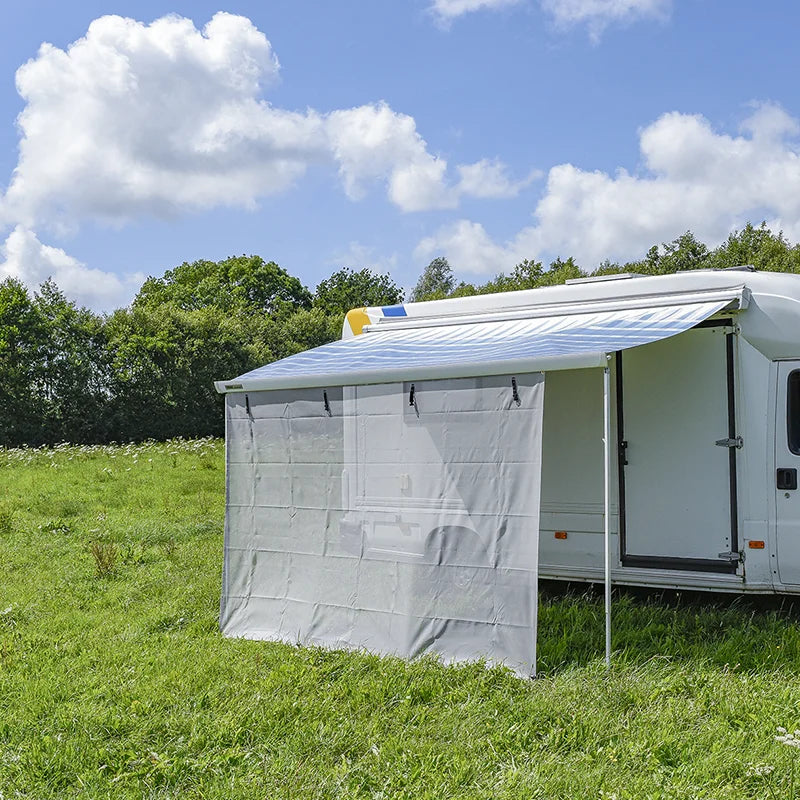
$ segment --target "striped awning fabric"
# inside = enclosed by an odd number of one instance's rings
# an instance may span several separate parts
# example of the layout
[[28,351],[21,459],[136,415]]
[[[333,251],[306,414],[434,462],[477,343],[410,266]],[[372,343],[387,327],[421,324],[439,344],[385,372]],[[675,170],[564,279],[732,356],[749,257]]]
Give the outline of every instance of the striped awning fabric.
[[372,329],[359,336],[327,344],[260,367],[231,381],[220,381],[216,385],[219,392],[373,384],[397,381],[463,377],[603,366],[607,361],[607,354],[661,340],[686,331],[724,308],[731,300],[716,298],[701,302],[563,314],[496,321],[476,321],[396,329],[390,324]]

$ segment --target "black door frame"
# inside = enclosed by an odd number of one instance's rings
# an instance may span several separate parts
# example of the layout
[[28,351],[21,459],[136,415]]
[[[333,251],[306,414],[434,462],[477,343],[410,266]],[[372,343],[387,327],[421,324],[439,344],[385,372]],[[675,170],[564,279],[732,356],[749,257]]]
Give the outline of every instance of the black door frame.
[[[625,467],[627,463],[626,452],[627,444],[624,433],[623,351],[616,351],[615,356],[615,374],[618,469],[620,561],[623,567],[655,568],[731,574],[736,574],[737,560],[688,558],[629,554],[627,550],[625,501]],[[736,447],[728,447],[729,468],[730,548],[732,555],[739,552],[737,467]],[[734,331],[730,330],[726,335],[727,412],[728,420],[728,438],[736,439]],[[733,329],[733,321],[729,318],[701,322],[694,328],[724,327]]]

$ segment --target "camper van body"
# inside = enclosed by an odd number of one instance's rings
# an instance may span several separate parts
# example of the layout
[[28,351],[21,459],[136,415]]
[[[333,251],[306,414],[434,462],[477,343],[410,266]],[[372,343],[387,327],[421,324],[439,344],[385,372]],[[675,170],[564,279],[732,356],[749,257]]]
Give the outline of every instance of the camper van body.
[[[616,584],[755,593],[800,593],[800,490],[796,489],[800,460],[800,276],[737,270],[697,271],[658,277],[610,276],[539,289],[350,311],[344,323],[344,339],[390,325],[409,328],[582,311],[593,308],[657,305],[666,297],[692,297],[741,287],[743,300],[682,334],[611,355],[612,483],[611,509],[612,579]],[[546,372],[542,450],[539,573],[542,578],[576,581],[602,581],[604,572],[603,465],[603,369],[591,368]],[[484,537],[463,509],[437,507],[435,497],[426,497],[411,470],[396,476],[407,499],[400,516],[369,491],[365,476],[370,470],[369,453],[381,449],[368,427],[358,426],[358,403],[370,387],[345,387],[343,400],[346,409],[345,448],[359,455],[342,481],[343,507],[352,510],[340,523],[341,536],[355,548],[394,558],[422,559],[434,539],[438,549],[449,532],[473,536],[478,554]],[[404,406],[398,413],[415,413],[413,392],[446,392],[448,383],[432,380],[405,384],[391,395]],[[473,380],[509,380],[509,376]]]

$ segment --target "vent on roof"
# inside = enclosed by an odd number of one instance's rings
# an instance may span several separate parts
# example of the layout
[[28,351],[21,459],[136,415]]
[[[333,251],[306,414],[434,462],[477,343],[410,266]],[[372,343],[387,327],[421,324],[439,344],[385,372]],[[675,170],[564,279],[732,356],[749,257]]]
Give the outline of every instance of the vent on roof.
[[614,274],[610,274],[594,276],[584,278],[568,279],[565,283],[569,285],[585,283],[609,281],[641,277],[646,277],[645,275],[638,273],[618,273]]
[[734,271],[751,272],[755,272],[756,268],[752,265],[737,265],[739,266],[734,266],[720,269],[719,271]]

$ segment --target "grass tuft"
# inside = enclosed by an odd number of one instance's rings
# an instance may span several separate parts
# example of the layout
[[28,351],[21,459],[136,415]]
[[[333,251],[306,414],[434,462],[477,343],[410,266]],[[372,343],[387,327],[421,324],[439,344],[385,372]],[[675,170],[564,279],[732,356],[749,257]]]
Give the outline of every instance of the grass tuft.
[[117,545],[112,542],[94,541],[90,545],[89,550],[94,560],[96,573],[98,577],[106,577],[112,574],[115,570],[117,562],[118,552]]
[[14,531],[15,525],[15,513],[13,508],[5,504],[0,504],[0,536],[9,535]]

